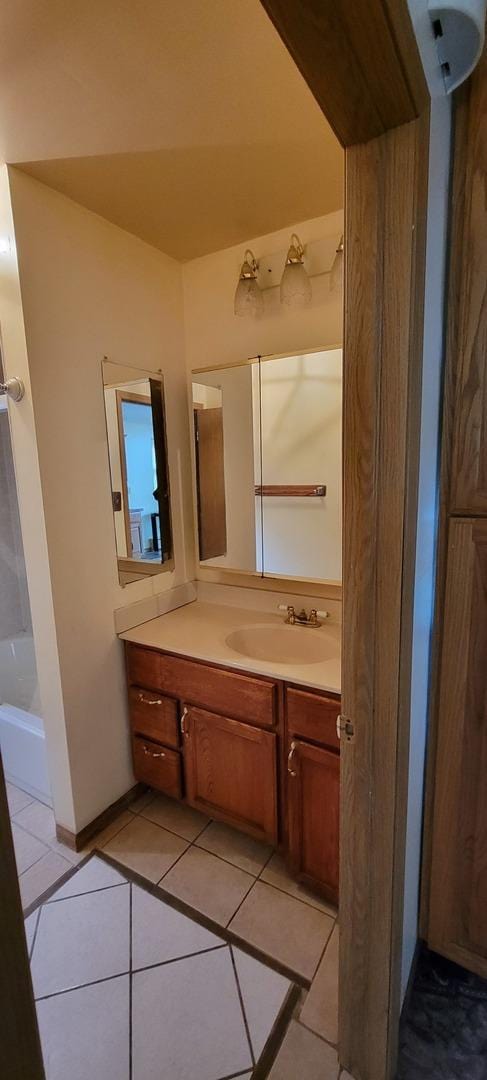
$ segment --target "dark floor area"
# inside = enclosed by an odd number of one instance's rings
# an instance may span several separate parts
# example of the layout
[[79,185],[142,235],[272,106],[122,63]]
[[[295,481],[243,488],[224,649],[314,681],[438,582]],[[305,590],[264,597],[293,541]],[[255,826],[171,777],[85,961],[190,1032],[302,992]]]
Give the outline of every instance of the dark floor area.
[[396,1080],[487,1080],[487,981],[442,958],[424,947],[420,955],[412,991],[401,1021],[399,1066]]

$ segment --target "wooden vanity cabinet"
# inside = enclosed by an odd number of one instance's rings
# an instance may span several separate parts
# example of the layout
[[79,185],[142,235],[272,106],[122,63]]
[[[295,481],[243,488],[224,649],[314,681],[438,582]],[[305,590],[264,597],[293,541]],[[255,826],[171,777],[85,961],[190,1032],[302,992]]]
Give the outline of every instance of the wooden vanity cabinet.
[[340,709],[340,697],[296,687],[262,676],[252,675],[128,643],[126,651],[134,768],[136,778],[172,797],[180,798],[204,813],[283,849],[294,874],[336,904],[338,895],[339,743],[335,726]]
[[287,765],[286,778],[288,825],[288,861],[290,869],[298,879],[313,887],[334,904],[338,904],[339,868],[339,795],[340,773],[339,742],[336,723],[340,712],[340,698],[286,686],[285,699]]

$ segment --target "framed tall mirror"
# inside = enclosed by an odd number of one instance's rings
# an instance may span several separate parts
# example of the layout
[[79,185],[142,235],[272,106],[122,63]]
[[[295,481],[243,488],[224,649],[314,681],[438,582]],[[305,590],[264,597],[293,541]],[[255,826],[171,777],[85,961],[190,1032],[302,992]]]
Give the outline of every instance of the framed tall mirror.
[[335,583],[341,583],[342,424],[342,348],[315,349],[298,354],[256,357],[237,366],[194,372],[192,385],[199,551],[201,565],[261,575]]
[[173,568],[171,516],[165,421],[163,377],[159,374],[126,367],[104,359],[102,370],[113,517],[119,581],[123,585]]

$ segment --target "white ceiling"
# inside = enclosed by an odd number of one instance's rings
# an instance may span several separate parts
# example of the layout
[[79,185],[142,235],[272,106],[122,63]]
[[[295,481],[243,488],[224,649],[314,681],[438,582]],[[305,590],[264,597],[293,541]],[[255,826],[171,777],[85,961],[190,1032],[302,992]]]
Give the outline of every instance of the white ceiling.
[[177,258],[185,260],[343,207],[343,152],[258,0],[89,0],[18,0],[3,6],[0,28],[0,154],[7,160]]

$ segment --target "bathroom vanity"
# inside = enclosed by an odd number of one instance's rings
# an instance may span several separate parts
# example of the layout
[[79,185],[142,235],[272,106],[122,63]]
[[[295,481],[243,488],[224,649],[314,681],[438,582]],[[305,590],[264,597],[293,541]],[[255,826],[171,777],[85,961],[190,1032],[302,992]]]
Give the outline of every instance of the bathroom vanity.
[[[255,622],[239,631],[260,642],[263,633],[286,635],[278,644],[278,652],[295,647],[298,654],[320,646],[329,658],[321,663],[244,662],[226,640],[234,641],[236,631],[225,633],[237,621],[234,609],[195,603],[124,633],[134,768],[136,779],[281,849],[294,876],[313,887],[334,904],[338,902],[339,745],[336,722],[340,711],[340,694],[312,685],[310,668],[331,684],[339,650],[337,628],[321,630],[284,627],[278,616],[243,612],[248,623],[250,614]],[[205,658],[213,655],[225,659],[223,664]],[[157,646],[170,641],[170,649]],[[220,646],[212,649],[212,637]]]

